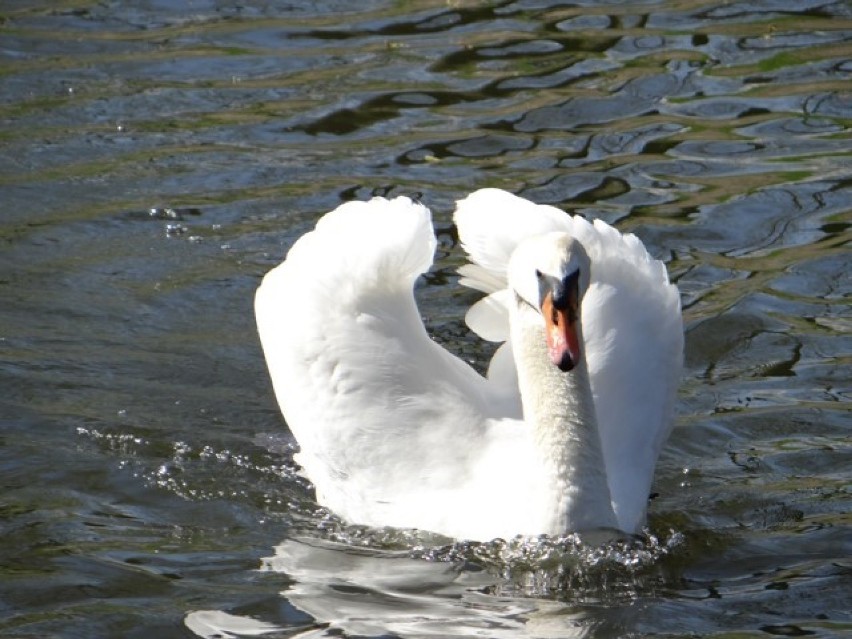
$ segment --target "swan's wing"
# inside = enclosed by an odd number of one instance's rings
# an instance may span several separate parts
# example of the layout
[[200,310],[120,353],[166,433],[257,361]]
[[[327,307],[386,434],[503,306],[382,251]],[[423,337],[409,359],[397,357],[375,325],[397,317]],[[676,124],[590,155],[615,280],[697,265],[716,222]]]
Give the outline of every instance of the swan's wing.
[[511,254],[520,242],[527,238],[549,232],[566,230],[567,215],[562,211],[552,206],[539,205],[499,189],[490,188],[478,190],[457,203],[454,218],[462,245],[472,263],[459,269],[463,277],[461,283],[487,293],[491,293],[507,287],[506,270]]
[[515,367],[509,337],[508,305],[511,301],[511,294],[507,287],[507,265],[514,249],[526,238],[553,231],[568,231],[569,219],[564,212],[554,207],[536,204],[500,189],[487,188],[476,191],[457,203],[454,218],[462,245],[472,263],[460,267],[460,284],[488,294],[469,309],[465,319],[469,328],[486,341],[505,342],[496,352],[489,365],[487,376],[494,388],[499,388],[502,396],[512,408],[511,413],[520,417],[521,408]]
[[676,392],[680,381],[683,355],[683,328],[679,292],[669,281],[665,264],[651,258],[641,241],[632,234],[623,235],[600,219],[591,223],[574,216],[572,234],[583,243],[592,263],[592,282],[582,304],[582,323],[587,359],[613,506],[622,530],[634,531],[642,525],[657,458],[673,424],[672,416]]
[[488,383],[469,366],[433,342],[426,333],[413,297],[414,280],[430,267],[436,243],[428,209],[403,197],[390,201],[378,198],[368,202],[351,202],[322,217],[315,230],[298,240],[283,263],[267,274],[256,295],[256,316],[260,338],[280,407],[301,448],[299,461],[316,487],[319,501],[350,522],[378,525],[417,526],[400,515],[403,499],[411,502],[407,507],[428,509],[430,505],[415,503],[414,494],[436,496],[467,481],[481,447],[471,443],[486,439],[494,403]]
[[[582,304],[582,323],[593,392],[613,504],[621,529],[633,531],[642,523],[657,457],[671,429],[671,416],[682,365],[683,331],[678,290],[669,283],[664,264],[651,258],[636,236],[622,234],[599,219],[592,224],[579,217],[571,217],[555,207],[539,205],[495,188],[477,191],[458,203],[455,217],[460,239],[473,264],[463,266],[461,283],[490,294],[472,307],[467,317],[469,327],[482,337],[493,341],[507,340],[508,326],[506,269],[513,249],[527,237],[552,231],[567,231],[583,244],[592,262],[591,284]],[[513,388],[518,405],[517,377],[508,340],[493,357],[487,376],[507,392]]]

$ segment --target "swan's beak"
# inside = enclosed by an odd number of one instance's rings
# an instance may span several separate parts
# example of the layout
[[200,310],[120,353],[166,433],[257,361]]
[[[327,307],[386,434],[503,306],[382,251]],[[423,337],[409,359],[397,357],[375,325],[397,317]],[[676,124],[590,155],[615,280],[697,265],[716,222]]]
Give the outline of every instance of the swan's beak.
[[555,281],[553,286],[543,297],[541,309],[545,322],[545,332],[548,353],[552,362],[563,372],[571,371],[580,359],[580,351],[577,327],[579,319],[579,297],[578,286],[579,274],[575,272],[561,281]]

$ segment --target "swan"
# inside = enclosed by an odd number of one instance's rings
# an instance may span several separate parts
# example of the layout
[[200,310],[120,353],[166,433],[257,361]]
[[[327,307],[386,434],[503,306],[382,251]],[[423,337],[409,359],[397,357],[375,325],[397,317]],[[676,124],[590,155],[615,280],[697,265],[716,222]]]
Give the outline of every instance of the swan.
[[420,529],[459,539],[478,540],[605,529],[635,533],[641,529],[657,457],[669,433],[683,355],[683,325],[678,291],[661,262],[651,258],[639,239],[598,220],[593,223],[497,189],[480,189],[457,203],[454,220],[470,262],[459,269],[461,285],[486,294],[467,311],[466,323],[480,337],[500,343],[484,376],[429,338],[413,296],[417,278],[431,267],[437,245],[428,208],[405,197],[346,202],[325,216],[292,246],[284,261],[265,275],[255,297],[256,324],[274,390],[286,423],[301,447],[296,460],[315,487],[318,502],[351,524]]

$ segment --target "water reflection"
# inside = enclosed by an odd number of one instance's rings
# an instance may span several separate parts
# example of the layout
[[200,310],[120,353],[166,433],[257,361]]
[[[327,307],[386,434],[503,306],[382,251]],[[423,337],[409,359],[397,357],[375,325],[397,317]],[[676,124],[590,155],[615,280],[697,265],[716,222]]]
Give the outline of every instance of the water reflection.
[[509,541],[448,543],[437,536],[411,531],[350,527],[328,520],[325,537],[290,537],[274,547],[274,554],[261,559],[258,575],[279,575],[281,605],[254,609],[247,615],[238,610],[193,610],[185,617],[185,625],[200,637],[247,636],[285,631],[303,636],[414,636],[583,637],[593,633],[620,635],[636,623],[635,613],[643,609],[639,601],[668,579],[666,572],[673,569],[688,550],[683,536],[675,533],[664,543],[651,536],[612,540],[610,531],[558,539],[520,537]]
[[[395,553],[303,540],[286,540],[275,548],[275,555],[263,559],[261,570],[283,573],[294,581],[281,595],[312,619],[312,627],[299,633],[299,637],[343,636],[454,637],[488,636],[493,637],[584,637],[607,621],[590,610],[574,609],[553,601],[492,595],[488,593],[494,577],[482,571],[463,570],[458,564],[411,559],[406,552]],[[185,620],[187,627],[199,636],[209,639],[232,632],[250,636],[285,630],[284,626],[214,611],[193,611]]]

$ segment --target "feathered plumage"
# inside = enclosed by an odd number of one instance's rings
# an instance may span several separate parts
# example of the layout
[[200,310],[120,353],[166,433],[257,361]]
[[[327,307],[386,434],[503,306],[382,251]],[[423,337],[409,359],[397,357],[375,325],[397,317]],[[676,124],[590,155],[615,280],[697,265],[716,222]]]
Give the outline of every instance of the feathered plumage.
[[[488,294],[465,317],[471,328],[485,339],[507,341],[494,356],[486,379],[429,338],[412,295],[415,279],[430,268],[436,243],[428,209],[405,198],[346,203],[322,218],[314,230],[298,240],[283,263],[267,274],[256,296],[257,323],[275,391],[287,423],[302,448],[297,460],[316,487],[318,501],[351,523],[421,528],[455,537],[483,540],[520,534],[559,534],[579,528],[616,527],[631,533],[641,526],[657,456],[669,430],[682,357],[683,333],[677,289],[669,283],[663,263],[650,258],[640,241],[598,220],[594,223],[488,188],[459,201],[454,221],[471,262],[461,269],[461,283]],[[562,372],[535,351],[546,335],[538,298],[543,281],[577,281],[559,269],[589,270],[577,294],[581,360],[573,371]]]

